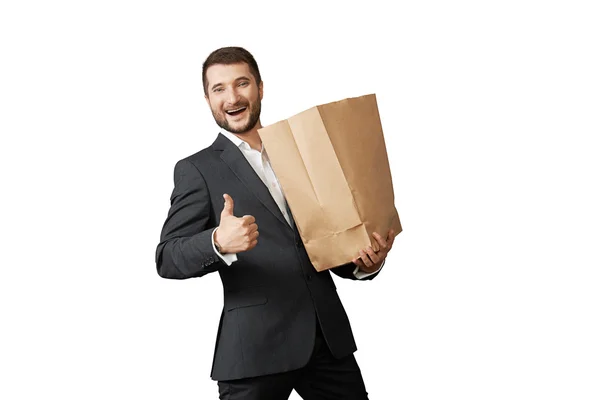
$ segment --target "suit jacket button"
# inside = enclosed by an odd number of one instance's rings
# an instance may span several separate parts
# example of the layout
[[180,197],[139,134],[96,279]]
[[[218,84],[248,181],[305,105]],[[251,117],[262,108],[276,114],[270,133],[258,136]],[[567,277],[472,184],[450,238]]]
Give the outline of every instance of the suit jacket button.
[[309,282],[312,278],[313,277],[309,274],[306,274],[306,277]]

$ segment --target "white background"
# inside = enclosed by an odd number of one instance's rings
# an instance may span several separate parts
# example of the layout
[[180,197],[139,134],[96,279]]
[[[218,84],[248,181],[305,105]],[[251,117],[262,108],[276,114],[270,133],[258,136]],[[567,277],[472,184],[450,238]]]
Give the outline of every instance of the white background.
[[184,281],[161,280],[155,272],[154,253],[168,208],[175,162],[211,144],[218,130],[202,97],[201,64],[212,49],[232,45],[244,46],[256,56],[264,79],[263,124],[267,125],[321,103],[376,92],[391,165],[397,206],[404,228],[379,278],[367,283],[336,280],[358,342],[357,356],[371,399],[600,399],[600,214],[598,138],[600,131],[600,16],[592,1],[528,1],[302,2],[293,3],[160,1],[12,1],[2,2],[0,8],[1,240],[0,399],[216,399],[218,386],[208,378],[223,295],[218,275]]

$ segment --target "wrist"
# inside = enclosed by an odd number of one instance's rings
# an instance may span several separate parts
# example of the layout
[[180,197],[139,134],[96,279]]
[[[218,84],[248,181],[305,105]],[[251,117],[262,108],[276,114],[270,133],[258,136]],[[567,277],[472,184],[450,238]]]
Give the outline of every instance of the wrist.
[[214,232],[213,238],[213,242],[216,249],[220,254],[225,254],[225,252],[218,240],[218,227],[217,227]]

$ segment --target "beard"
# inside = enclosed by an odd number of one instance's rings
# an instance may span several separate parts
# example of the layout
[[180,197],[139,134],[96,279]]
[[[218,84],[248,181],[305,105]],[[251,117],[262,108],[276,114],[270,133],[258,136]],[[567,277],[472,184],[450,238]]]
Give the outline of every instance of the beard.
[[224,111],[215,110],[211,108],[211,111],[215,121],[220,128],[235,134],[242,134],[247,132],[253,128],[258,122],[260,118],[261,108],[261,102],[260,97],[257,96],[257,100],[251,103],[247,102],[241,102],[233,107],[231,108],[246,107],[249,114],[249,117],[247,123],[239,127],[235,127],[231,126]]

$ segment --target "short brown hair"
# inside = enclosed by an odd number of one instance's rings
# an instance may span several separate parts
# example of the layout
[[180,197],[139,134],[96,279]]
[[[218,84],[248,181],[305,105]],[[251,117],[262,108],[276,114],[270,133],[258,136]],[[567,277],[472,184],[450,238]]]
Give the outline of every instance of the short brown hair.
[[251,53],[241,47],[224,47],[213,51],[207,58],[203,64],[202,77],[205,96],[208,94],[208,84],[206,74],[207,69],[211,66],[217,64],[232,65],[230,64],[244,63],[248,65],[250,70],[256,81],[257,85],[261,83],[261,77],[257,63]]

